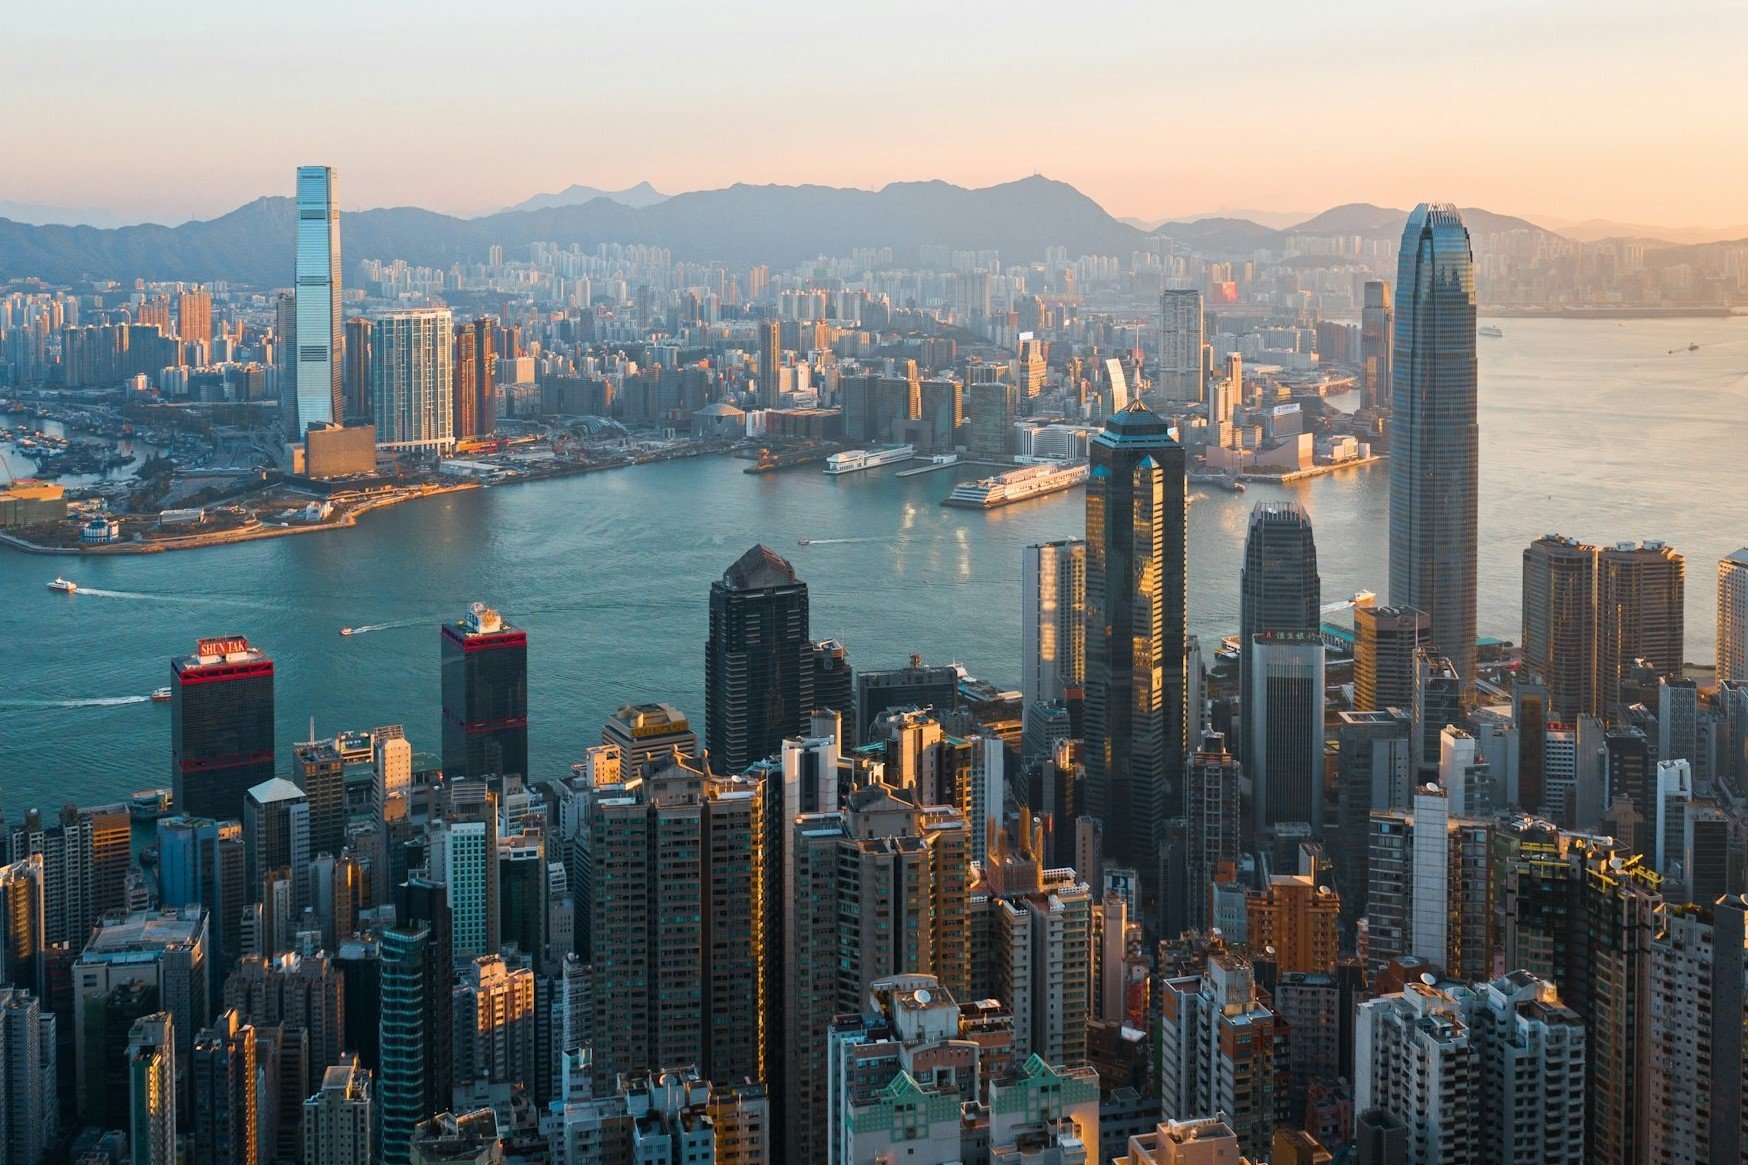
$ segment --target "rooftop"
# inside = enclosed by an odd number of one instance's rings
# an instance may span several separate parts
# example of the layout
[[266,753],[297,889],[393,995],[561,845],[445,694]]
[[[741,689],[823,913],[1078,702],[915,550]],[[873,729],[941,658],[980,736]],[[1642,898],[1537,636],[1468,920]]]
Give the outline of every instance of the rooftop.
[[763,544],[757,544],[740,557],[723,575],[722,584],[729,590],[754,590],[785,586],[798,581],[791,563]]

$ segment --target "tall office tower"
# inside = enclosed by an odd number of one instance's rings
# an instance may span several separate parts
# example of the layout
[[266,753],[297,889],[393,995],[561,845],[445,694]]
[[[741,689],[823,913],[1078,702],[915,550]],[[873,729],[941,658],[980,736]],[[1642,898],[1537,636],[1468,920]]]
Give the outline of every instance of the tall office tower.
[[[1549,813],[1546,744],[1546,734],[1551,722],[1548,689],[1539,679],[1515,681],[1512,687],[1512,710],[1511,723],[1516,732],[1517,806],[1530,814]],[[1508,737],[1507,748],[1512,748]]]
[[240,636],[199,640],[193,654],[172,660],[171,715],[173,796],[176,809],[185,815],[235,820],[241,817],[246,791],[274,777],[274,662]]
[[287,427],[293,439],[300,439],[311,425],[340,422],[344,416],[343,399],[340,218],[333,169],[325,166],[299,166],[296,181],[297,225],[295,307],[296,331],[295,372],[295,422]]
[[346,1004],[342,971],[326,953],[302,955],[289,951],[271,958],[256,956],[243,958],[224,984],[223,1007],[237,1010],[254,1024],[279,1026],[290,1032],[306,1032],[310,1057],[307,1078],[299,1087],[306,1093],[319,1087],[325,1066],[338,1062],[345,1044]]
[[56,1015],[44,1011],[36,995],[9,985],[0,988],[0,1160],[21,1165],[35,1165],[59,1138],[61,1122],[57,1092]]
[[[310,810],[308,800],[303,791],[290,781],[275,777],[249,789],[244,800],[242,815],[246,860],[247,901],[264,901],[265,880],[276,871],[289,871],[293,889],[291,907],[295,916],[309,902],[308,869],[310,858]],[[276,937],[288,939],[292,936],[285,934]]]
[[765,952],[761,940],[770,873],[765,853],[764,792],[757,777],[718,777],[700,763],[672,756],[643,775],[626,777],[617,790],[596,789],[588,827],[593,868],[591,924],[594,965],[594,1068],[603,1083],[614,1073],[692,1063],[715,1079],[764,1078]]
[[1237,759],[1227,751],[1223,734],[1204,732],[1199,749],[1191,755],[1185,774],[1186,866],[1184,915],[1187,925],[1205,932],[1210,924],[1210,890],[1215,881],[1235,881],[1241,845],[1240,788],[1243,770]]
[[309,802],[309,843],[311,856],[324,853],[337,857],[345,847],[347,817],[345,779],[345,763],[337,740],[305,742],[294,747],[293,779]]
[[1422,782],[1436,780],[1440,757],[1440,739],[1445,726],[1458,724],[1463,720],[1461,676],[1453,661],[1447,657],[1423,650],[1416,655],[1412,710],[1415,738],[1417,779]]
[[[540,826],[498,838],[497,848],[500,940],[502,948],[513,946],[535,965],[545,966],[548,961],[549,934],[553,918],[552,887],[545,850],[545,830]],[[558,890],[561,898],[568,887],[564,881],[564,867],[560,865]],[[570,909],[567,905],[565,923],[568,927]],[[570,941],[565,941],[565,950],[571,949]]]
[[1431,642],[1454,662],[1465,694],[1473,689],[1476,652],[1478,429],[1477,423],[1474,272],[1469,236],[1454,205],[1421,203],[1408,217],[1399,252],[1396,294],[1392,402],[1389,429],[1391,492],[1389,602],[1428,613]]
[[959,669],[953,665],[924,665],[921,655],[911,655],[908,667],[889,670],[864,670],[856,675],[855,723],[856,731],[853,739],[859,742],[871,740],[875,720],[884,713],[895,708],[928,708],[941,717],[959,708]]
[[1391,405],[1392,385],[1392,362],[1394,335],[1394,313],[1391,301],[1389,283],[1382,281],[1368,281],[1364,283],[1361,319],[1361,404],[1364,409],[1375,412],[1387,411]]
[[1244,1153],[1258,1159],[1267,1154],[1276,1122],[1276,1059],[1282,1050],[1277,1043],[1283,1031],[1274,1013],[1259,999],[1250,961],[1218,947],[1208,957],[1202,974],[1161,979],[1160,989],[1161,1116],[1184,1121],[1209,1112],[1224,1113]]
[[1689,904],[1669,908],[1665,930],[1654,939],[1650,957],[1649,1039],[1653,1042],[1648,1065],[1649,1162],[1741,1162],[1748,1144],[1744,1105],[1745,1062],[1742,1018],[1748,984],[1748,940],[1743,927],[1748,904],[1741,895],[1726,895],[1714,904]]
[[1313,532],[1309,516],[1297,502],[1257,503],[1250,516],[1240,580],[1240,686],[1241,722],[1244,743],[1238,752],[1248,771],[1255,772],[1260,758],[1255,754],[1255,696],[1251,679],[1254,661],[1253,638],[1266,631],[1318,633],[1321,622],[1321,590]]
[[296,407],[296,311],[294,290],[277,292],[274,301],[275,314],[274,337],[274,362],[280,376],[280,405],[283,429],[289,435],[294,426]]
[[441,635],[443,733],[442,752],[444,774],[451,780],[528,774],[527,718],[528,714],[527,663],[527,635],[507,622],[494,610],[476,601],[459,620],[442,624]]
[[346,422],[356,424],[370,424],[374,422],[374,407],[370,379],[371,355],[374,321],[368,317],[358,316],[347,319],[344,324],[345,354],[343,369],[343,391]]
[[1716,645],[1716,681],[1721,684],[1727,681],[1748,681],[1748,546],[1728,554],[1719,561]]
[[812,707],[809,711],[827,710],[837,713],[844,724],[853,727],[854,699],[854,673],[845,644],[835,640],[822,640],[811,644]]
[[971,890],[970,906],[975,948],[982,957],[972,967],[972,994],[1002,1000],[1013,1016],[1013,1053],[1018,1060],[1035,1053],[1051,1064],[1079,1064],[1085,1061],[1093,987],[1093,903],[1090,889],[1073,869],[1046,869],[1043,861],[1041,825],[1035,829],[1030,815],[1022,813],[1018,844],[1010,844],[1006,830],[998,830]]
[[[438,1047],[439,1035],[434,1030],[428,966],[432,959],[433,940],[430,925],[399,923],[381,933],[381,959],[380,1087],[381,1160],[402,1165],[408,1160],[407,1143],[415,1127],[433,1108],[427,1097],[434,1085],[426,1076],[426,1058]],[[446,986],[448,972],[434,986]],[[447,1096],[435,1108],[447,1109]],[[450,1002],[446,996],[441,1003],[446,1010]]]
[[183,344],[196,343],[209,343],[212,338],[212,300],[210,291],[196,288],[189,291],[180,293],[177,298],[178,308],[177,337]]
[[1005,461],[1012,459],[1014,449],[1014,427],[1019,415],[1019,388],[1006,380],[988,380],[970,383],[966,388],[967,444],[969,455],[977,459]]
[[1624,725],[1609,730],[1603,740],[1610,811],[1624,805],[1630,808],[1631,833],[1618,828],[1615,834],[1648,862],[1653,862],[1656,849],[1654,826],[1658,815],[1657,804],[1656,765],[1648,738],[1639,728]]
[[877,783],[854,791],[842,812],[803,814],[790,824],[794,857],[791,884],[784,889],[784,1064],[787,1161],[824,1161],[826,1098],[825,1048],[828,1028],[835,1014],[860,1009],[874,981],[896,974],[933,974],[955,998],[968,994],[971,969],[968,917],[969,836],[965,821],[952,809],[918,806],[901,791]]
[[1547,534],[1524,550],[1522,572],[1523,674],[1539,677],[1546,686],[1553,709],[1561,719],[1602,712],[1597,673],[1597,602],[1598,548],[1558,534]]
[[130,1144],[132,1165],[177,1165],[178,1122],[176,1053],[173,1032],[173,1019],[169,1012],[158,1012],[135,1021],[130,1031],[127,1052],[127,1071],[129,1080]]
[[[160,1002],[145,1011],[167,1010],[173,1014],[179,1061],[189,1053],[194,1032],[206,1025],[209,1010],[207,914],[200,907],[189,907],[179,911],[148,912],[102,921],[72,968],[74,1016],[83,1016],[92,1002],[101,1000],[120,985],[133,980],[155,991]],[[75,1025],[76,1098],[79,1111],[88,1111],[87,1080],[97,1049],[87,1049],[86,1023]]]
[[1387,710],[1338,713],[1338,829],[1332,838],[1338,882],[1349,922],[1366,915],[1369,890],[1370,819],[1372,810],[1407,806],[1415,772],[1412,757],[1412,721],[1400,707]]
[[[476,396],[473,408],[475,436],[488,437],[496,432],[498,394],[496,384],[498,372],[499,324],[497,317],[486,316],[477,318],[464,326],[473,333],[473,356],[475,363],[474,387]],[[519,353],[509,352],[512,357]]]
[[697,737],[685,715],[671,705],[659,703],[622,706],[603,726],[601,740],[603,744],[617,747],[622,766],[627,776],[637,776],[651,761],[663,761],[674,755],[696,758],[698,751]]
[[1080,688],[1084,682],[1086,621],[1086,543],[1080,539],[1067,539],[1027,546],[1022,553],[1021,643],[1023,707],[1028,709],[1038,702],[1062,700],[1068,688]]
[[319,1090],[304,1100],[302,1109],[303,1165],[369,1165],[373,1160],[373,1105],[370,1070],[361,1067],[357,1054],[350,1054],[325,1068]]
[[1187,545],[1185,455],[1163,418],[1138,403],[1110,418],[1091,446],[1092,468],[1086,490],[1087,610],[1085,710],[1088,812],[1103,822],[1107,858],[1139,870],[1145,886],[1157,886],[1165,822],[1183,812],[1180,780],[1186,744]]
[[1658,675],[1681,675],[1684,663],[1684,557],[1662,542],[1650,541],[1637,545],[1626,541],[1600,550],[1597,589],[1597,661],[1599,698],[1604,712],[1622,701],[1621,685],[1640,659],[1646,661]]
[[1171,404],[1193,404],[1202,400],[1204,358],[1204,314],[1202,292],[1191,289],[1171,289],[1163,292],[1161,298],[1162,326],[1156,384],[1162,400]]
[[452,407],[452,433],[456,441],[471,440],[478,436],[479,378],[481,372],[477,355],[477,332],[472,326],[465,325],[454,330],[454,345]]
[[528,965],[508,965],[502,957],[495,954],[474,958],[466,966],[452,993],[455,1013],[453,1060],[455,1076],[461,1080],[508,1084],[526,1083],[532,1095],[538,1071],[535,1061],[536,1049],[535,977]]
[[447,886],[445,901],[451,921],[451,953],[457,961],[498,952],[501,942],[498,846],[499,813],[496,796],[480,782],[465,782],[453,791],[448,818],[431,826],[429,849],[431,878]]
[[0,982],[41,993],[46,987],[44,962],[45,946],[45,881],[43,855],[32,853],[0,868],[0,921],[4,925],[3,943],[0,947]]
[[[712,766],[724,773],[739,773],[756,762],[780,753],[783,739],[805,730],[812,707],[808,591],[788,561],[761,544],[744,553],[711,587],[709,633],[706,648],[706,743]],[[686,1061],[663,1060],[647,1068]],[[711,1077],[730,1078],[707,1070]]]
[[1356,606],[1354,610],[1355,645],[1353,659],[1354,691],[1354,711],[1375,712],[1393,708],[1409,710],[1413,703],[1415,658],[1418,651],[1427,645],[1430,621],[1424,613],[1406,608],[1367,606]]
[[246,874],[246,851],[243,826],[234,821],[222,822],[179,815],[158,820],[156,832],[158,846],[157,901],[162,908],[207,907],[209,919],[211,986],[216,990],[242,952],[242,918],[247,905],[259,898],[259,889],[251,896]]
[[370,375],[373,415],[378,445],[396,449],[444,451],[454,444],[454,354],[452,313],[447,309],[419,309],[388,312],[376,318],[372,337]]
[[258,1058],[257,1029],[233,1008],[220,1015],[212,1027],[202,1029],[194,1040],[190,1061],[190,1092],[193,1100],[189,1121],[194,1160],[222,1165],[257,1165],[266,1159],[262,1142],[263,1126],[257,1109],[267,1099],[260,1094],[257,1072]]
[[781,376],[782,348],[780,322],[774,319],[761,321],[759,328],[759,379],[757,399],[760,407],[769,409],[778,407],[781,401]]
[[1697,683],[1692,679],[1664,677],[1659,680],[1657,695],[1657,756],[1661,761],[1686,760],[1692,764],[1697,774],[1703,771],[1700,743],[1700,708]]
[[1250,826],[1258,838],[1289,822],[1309,825],[1312,836],[1322,835],[1324,680],[1324,644],[1319,631],[1264,630],[1254,635],[1247,646],[1251,717],[1245,728],[1250,740],[1253,818]]

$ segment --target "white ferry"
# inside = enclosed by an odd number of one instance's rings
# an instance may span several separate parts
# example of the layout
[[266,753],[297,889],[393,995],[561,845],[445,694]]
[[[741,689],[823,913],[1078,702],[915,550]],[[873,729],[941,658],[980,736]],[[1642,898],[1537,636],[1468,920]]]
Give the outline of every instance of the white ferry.
[[1088,463],[1033,465],[979,480],[959,484],[941,504],[949,506],[978,509],[991,509],[1068,489],[1085,482],[1089,473]]
[[915,458],[916,446],[907,444],[868,450],[850,450],[834,454],[828,457],[824,472],[829,475],[840,475],[905,462]]
[[73,582],[57,576],[52,582],[47,584],[48,589],[58,592],[65,593],[74,593],[77,589],[77,585]]
[[1482,325],[1477,328],[1477,334],[1484,337],[1495,338],[1502,338],[1504,334],[1502,329],[1496,325]]

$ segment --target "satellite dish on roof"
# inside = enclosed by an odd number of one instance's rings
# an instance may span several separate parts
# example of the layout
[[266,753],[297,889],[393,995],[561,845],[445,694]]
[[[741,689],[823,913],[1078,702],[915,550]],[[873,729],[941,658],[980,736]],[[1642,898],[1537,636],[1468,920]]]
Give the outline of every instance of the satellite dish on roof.
[[1431,987],[1436,985],[1437,977],[1428,971],[1419,976],[1421,980],[1426,986]]
[[1272,944],[1265,945],[1265,953],[1272,958],[1276,953],[1276,947]]
[[931,1001],[932,997],[930,991],[926,988],[918,988],[915,993],[915,997],[918,1003],[927,1006]]

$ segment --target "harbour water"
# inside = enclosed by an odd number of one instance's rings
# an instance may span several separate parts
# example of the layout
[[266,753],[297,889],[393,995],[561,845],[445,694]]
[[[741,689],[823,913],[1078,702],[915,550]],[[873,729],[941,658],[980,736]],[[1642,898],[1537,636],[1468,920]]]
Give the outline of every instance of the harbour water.
[[[985,513],[939,506],[955,483],[988,471],[969,465],[900,480],[891,468],[833,478],[813,467],[754,477],[738,461],[706,457],[442,497],[372,513],[357,528],[162,555],[59,560],[0,549],[0,597],[7,623],[0,659],[0,806],[13,821],[25,808],[124,797],[130,790],[169,783],[168,710],[147,695],[168,680],[168,660],[205,634],[245,634],[276,659],[280,755],[309,733],[404,722],[417,750],[435,750],[438,734],[438,621],[483,598],[529,632],[532,777],[561,774],[618,704],[661,698],[702,721],[702,661],[709,583],[755,540],[789,557],[810,587],[814,635],[844,639],[856,667],[896,667],[913,651],[1007,685],[1018,681],[1020,549],[1031,541],[1077,535],[1083,523],[1080,489]],[[1505,320],[1503,338],[1481,340],[1480,628],[1484,635],[1520,636],[1520,552],[1536,535],[1555,530],[1597,541],[1662,538],[1687,555],[1687,658],[1711,659],[1717,558],[1748,541],[1748,498],[1741,483],[1748,452],[1748,318],[1638,321]],[[1238,570],[1248,511],[1256,502],[1296,497],[1313,515],[1326,603],[1367,587],[1386,597],[1387,466],[1380,465],[1239,495],[1197,486],[1190,519],[1191,627],[1208,641],[1236,628]],[[57,573],[80,583],[72,597],[45,589]]]

